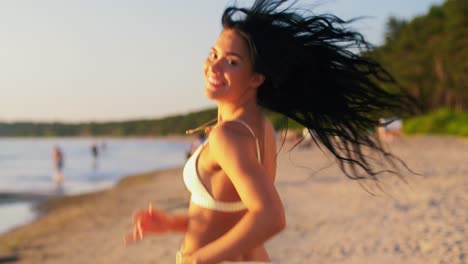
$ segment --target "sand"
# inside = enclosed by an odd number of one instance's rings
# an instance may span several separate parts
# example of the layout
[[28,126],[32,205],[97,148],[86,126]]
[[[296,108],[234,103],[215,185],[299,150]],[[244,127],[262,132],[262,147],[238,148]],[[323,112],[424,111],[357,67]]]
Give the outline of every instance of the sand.
[[[454,137],[418,136],[403,138],[390,144],[392,151],[406,161],[410,167],[425,176],[405,175],[408,185],[395,177],[384,177],[380,183],[381,191],[373,183],[348,180],[330,160],[317,147],[297,149],[291,152],[284,150],[278,155],[278,175],[277,186],[285,206],[287,217],[287,228],[266,244],[274,263],[344,263],[468,263],[468,175],[468,140]],[[41,207],[44,215],[32,223],[18,228],[0,237],[0,263],[174,263],[174,256],[183,238],[180,234],[171,234],[159,237],[149,237],[136,245],[125,247],[123,243],[123,235],[131,229],[131,216],[134,209],[147,206],[151,202],[159,208],[174,212],[184,212],[188,205],[189,196],[183,185],[180,167],[162,171],[130,176],[110,190],[80,196],[56,198]],[[369,194],[360,184],[364,184],[374,195]]]

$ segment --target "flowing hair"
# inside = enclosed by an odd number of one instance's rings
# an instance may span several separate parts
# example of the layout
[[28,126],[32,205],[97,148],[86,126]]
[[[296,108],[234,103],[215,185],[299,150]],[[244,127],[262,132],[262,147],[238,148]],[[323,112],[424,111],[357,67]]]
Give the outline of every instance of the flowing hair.
[[[395,163],[404,164],[400,159],[384,149],[380,141],[373,131],[379,125],[379,118],[391,116],[403,116],[415,109],[415,101],[401,89],[393,78],[380,64],[364,55],[370,46],[361,34],[345,27],[354,20],[345,21],[331,14],[315,15],[292,7],[294,3],[284,7],[285,0],[257,0],[251,8],[227,7],[222,16],[222,25],[224,29],[232,29],[239,33],[247,42],[255,71],[265,76],[265,81],[259,88],[257,94],[257,103],[265,109],[279,113],[294,120],[306,127],[317,145],[323,145],[337,160],[340,168],[350,179],[372,178],[384,171],[399,174]],[[352,52],[357,49],[360,53]]]

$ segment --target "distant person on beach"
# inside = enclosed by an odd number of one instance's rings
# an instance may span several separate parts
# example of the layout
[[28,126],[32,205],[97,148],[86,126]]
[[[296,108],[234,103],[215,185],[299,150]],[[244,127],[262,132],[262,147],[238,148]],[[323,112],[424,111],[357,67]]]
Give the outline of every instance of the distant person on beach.
[[63,173],[64,159],[64,155],[60,147],[56,145],[53,149],[52,154],[52,159],[54,167],[54,173],[53,180],[55,189],[59,189],[62,187],[63,183]]
[[377,132],[379,137],[382,141],[391,143],[395,140],[400,138],[401,136],[403,125],[402,120],[398,118],[392,118],[386,119],[383,118],[379,119],[380,123],[377,128]]
[[91,152],[94,159],[97,159],[99,154],[98,148],[96,144],[92,144],[91,148]]
[[198,147],[204,143],[206,139],[206,135],[203,133],[199,133],[196,138],[191,143],[188,151],[187,152],[187,159],[191,157],[194,152],[198,149]]
[[303,148],[310,148],[313,144],[313,140],[311,134],[308,130],[307,128],[303,128],[302,131],[302,135],[301,142],[300,146]]
[[100,145],[101,153],[103,155],[106,153],[107,149],[107,142],[104,140],[103,140]]
[[99,151],[97,146],[94,142],[91,146],[91,152],[93,159],[93,168],[96,169],[98,165],[98,161]]
[[[204,63],[205,95],[216,102],[218,107],[217,124],[209,128],[203,125],[188,132],[210,129],[208,140],[199,146],[185,165],[183,179],[191,197],[187,214],[177,215],[167,213],[150,206],[134,213],[134,230],[126,236],[126,243],[133,243],[151,234],[165,234],[171,231],[184,233],[184,240],[176,256],[176,263],[270,263],[271,259],[264,243],[285,228],[286,222],[285,211],[275,185],[277,153],[274,128],[264,113],[264,109],[287,116],[312,131],[314,139],[334,156],[345,174],[351,178],[363,177],[356,170],[360,168],[367,177],[374,177],[377,173],[368,161],[373,159],[364,154],[362,148],[369,147],[376,153],[387,154],[373,134],[367,132],[376,126],[383,110],[399,113],[406,105],[405,94],[391,93],[381,88],[375,79],[392,84],[393,79],[375,62],[351,51],[353,47],[363,47],[367,45],[362,36],[346,27],[348,23],[332,15],[314,15],[295,8],[285,1],[268,1],[256,0],[251,8],[227,7],[222,16],[222,31]],[[297,201],[299,205],[307,201]]]

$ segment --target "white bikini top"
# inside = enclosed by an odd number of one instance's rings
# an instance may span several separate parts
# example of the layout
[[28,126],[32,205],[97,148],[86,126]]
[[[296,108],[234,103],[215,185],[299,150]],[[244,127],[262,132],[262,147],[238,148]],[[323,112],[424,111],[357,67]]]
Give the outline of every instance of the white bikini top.
[[[191,201],[201,207],[217,211],[230,212],[235,212],[245,210],[246,206],[241,201],[235,202],[230,202],[216,201],[209,193],[201,181],[198,174],[197,167],[198,158],[201,151],[205,145],[208,140],[198,147],[191,157],[188,159],[184,167],[183,174],[184,182],[187,188],[191,193]],[[232,120],[232,121],[240,123],[244,125],[251,133],[255,139],[257,152],[257,157],[259,162],[261,163],[260,149],[258,139],[253,131],[248,124],[241,120]]]

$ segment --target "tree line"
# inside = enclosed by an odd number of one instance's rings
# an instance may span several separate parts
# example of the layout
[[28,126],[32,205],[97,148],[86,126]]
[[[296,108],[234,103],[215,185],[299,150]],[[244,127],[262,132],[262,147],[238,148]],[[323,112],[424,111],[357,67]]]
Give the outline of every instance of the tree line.
[[112,136],[116,137],[131,136],[163,136],[171,134],[183,134],[186,130],[197,126],[217,116],[215,109],[201,110],[203,111],[194,112],[183,115],[177,115],[166,117],[159,119],[148,119],[114,122],[93,122],[72,124],[62,123],[33,123],[29,122],[7,123],[0,123],[0,136],[13,136],[30,137],[34,136],[45,137],[68,136]]
[[458,111],[467,110],[468,104],[468,0],[446,0],[442,5],[431,7],[427,14],[419,16],[407,21],[394,17],[388,19],[385,37],[385,43],[381,46],[376,48],[371,54],[378,61],[393,75],[400,85],[409,91],[419,102],[424,112],[433,111],[442,108]]
[[[137,136],[163,136],[180,134],[185,134],[186,130],[193,129],[210,120],[217,117],[217,109],[212,108],[194,112],[183,115],[177,115],[166,117],[159,119],[137,120],[117,122],[94,122],[73,124],[53,122],[55,123],[34,123],[28,122],[6,123],[0,123],[0,137],[47,137],[106,136],[116,137]],[[300,125],[278,114],[272,113],[267,113],[275,128],[280,129],[288,127],[292,129],[301,127]]]

